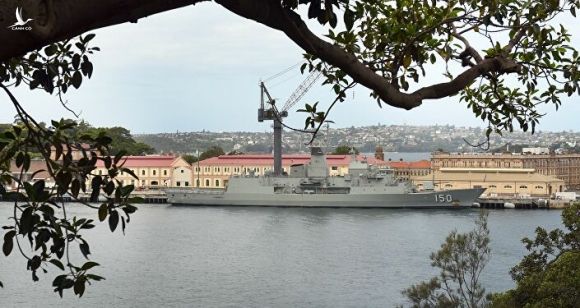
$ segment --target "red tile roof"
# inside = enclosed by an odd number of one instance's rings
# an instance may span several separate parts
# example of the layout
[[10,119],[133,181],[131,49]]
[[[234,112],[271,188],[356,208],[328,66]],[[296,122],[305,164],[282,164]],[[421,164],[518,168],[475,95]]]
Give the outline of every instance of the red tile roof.
[[[238,155],[224,155],[207,159],[200,161],[200,165],[212,165],[210,166],[225,165],[272,166],[273,164],[273,155],[269,154],[242,154]],[[310,155],[306,154],[289,154],[283,155],[282,164],[286,166],[294,164],[304,164],[310,162]],[[348,165],[351,161],[351,155],[326,155],[328,165]],[[384,165],[387,163],[370,156],[366,157],[368,164],[377,165]],[[357,160],[361,161],[366,158],[363,155],[358,155]]]
[[388,162],[388,164],[391,168],[398,169],[427,169],[431,168],[431,162],[428,160],[422,160],[420,161],[414,161],[410,162],[404,161],[400,161]]
[[[127,156],[122,159],[122,161],[125,161],[123,167],[129,168],[136,167],[166,167],[166,168],[170,167],[177,157],[169,155],[148,155],[146,156]],[[103,161],[98,160],[97,167],[103,167],[104,165]]]

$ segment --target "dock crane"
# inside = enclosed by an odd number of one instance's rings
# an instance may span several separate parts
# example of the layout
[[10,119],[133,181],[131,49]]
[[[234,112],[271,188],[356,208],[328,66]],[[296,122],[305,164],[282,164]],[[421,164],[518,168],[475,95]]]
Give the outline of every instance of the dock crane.
[[[260,96],[260,106],[258,110],[258,121],[262,122],[265,120],[269,120],[273,121],[274,135],[274,144],[273,148],[274,156],[274,176],[282,176],[282,133],[283,127],[282,123],[284,118],[288,116],[288,110],[298,102],[321,76],[320,71],[313,70],[307,77],[298,87],[287,100],[281,109],[278,109],[276,105],[276,101],[272,98],[265,85],[264,82],[260,82],[261,95]],[[267,108],[266,103],[270,106]]]

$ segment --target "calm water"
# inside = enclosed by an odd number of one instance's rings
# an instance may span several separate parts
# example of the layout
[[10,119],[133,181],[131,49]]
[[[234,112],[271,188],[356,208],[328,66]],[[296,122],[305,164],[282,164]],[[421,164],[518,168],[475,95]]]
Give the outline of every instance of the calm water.
[[[403,302],[400,291],[411,284],[428,278],[436,272],[429,265],[429,253],[438,248],[448,233],[454,229],[466,231],[472,228],[478,210],[420,210],[341,209],[241,208],[174,207],[166,205],[142,205],[128,226],[126,237],[119,232],[111,234],[107,225],[99,224],[89,236],[94,260],[102,264],[95,273],[105,276],[107,280],[95,283],[80,300],[67,292],[62,300],[51,290],[50,283],[59,270],[50,266],[49,275],[40,274],[41,281],[33,284],[23,262],[14,252],[9,258],[0,257],[0,278],[6,286],[0,292],[0,307],[69,307],[82,305],[92,307],[318,307],[390,307]],[[532,235],[537,225],[552,228],[560,226],[560,211],[530,210],[495,210],[490,213],[489,223],[492,233],[493,258],[484,273],[483,280],[488,290],[502,290],[514,286],[507,272],[525,253],[519,239]],[[74,214],[96,214],[79,205],[69,205]],[[0,204],[0,217],[3,223],[11,210],[9,204]]]

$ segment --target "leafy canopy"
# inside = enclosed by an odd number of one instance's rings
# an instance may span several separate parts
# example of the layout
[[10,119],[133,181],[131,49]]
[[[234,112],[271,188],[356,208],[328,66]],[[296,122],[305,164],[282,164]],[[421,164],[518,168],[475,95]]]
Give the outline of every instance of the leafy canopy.
[[536,235],[534,239],[524,238],[523,242],[529,254],[524,257],[520,263],[511,270],[511,274],[517,285],[515,289],[493,295],[493,307],[576,307],[580,301],[580,269],[578,265],[580,261],[580,202],[567,208],[562,211],[562,220],[566,230],[556,229],[549,232],[539,226],[536,230]]
[[[321,70],[326,78],[325,83],[331,85],[340,101],[345,99],[344,89],[358,83],[370,88],[379,105],[385,104],[409,110],[420,105],[424,100],[456,95],[488,126],[487,135],[493,132],[513,131],[514,126],[534,132],[541,115],[537,107],[541,104],[549,104],[560,107],[562,95],[571,96],[580,92],[579,52],[570,43],[571,37],[565,25],[557,24],[559,15],[566,14],[576,17],[576,10],[580,9],[580,2],[575,0],[561,1],[480,0],[424,1],[402,0],[391,1],[377,0],[344,0],[340,1],[282,0],[283,6],[294,10],[301,4],[308,6],[308,18],[316,18],[328,27],[327,38],[333,45],[325,45],[314,37],[307,37],[308,30],[301,30],[305,42],[293,39],[308,52],[305,56],[309,61],[301,70]],[[423,85],[433,79],[433,71],[437,71],[437,63],[443,63],[445,82]],[[311,117],[312,122],[322,123],[326,117]]]
[[473,231],[463,234],[454,231],[449,234],[439,250],[431,254],[430,258],[432,266],[441,270],[438,276],[412,286],[402,292],[414,307],[468,307],[472,308],[483,307],[486,303],[485,290],[479,281],[480,275],[491,257],[489,230],[487,226],[487,212],[482,211],[475,222],[476,226]]

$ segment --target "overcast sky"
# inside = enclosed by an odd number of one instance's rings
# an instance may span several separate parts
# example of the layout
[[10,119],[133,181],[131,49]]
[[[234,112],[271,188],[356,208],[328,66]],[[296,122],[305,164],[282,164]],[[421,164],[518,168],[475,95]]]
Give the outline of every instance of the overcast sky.
[[[129,23],[94,31],[97,35],[93,43],[102,49],[93,58],[95,69],[92,79],[85,81],[80,89],[66,93],[71,108],[81,113],[81,117],[96,126],[125,126],[135,133],[143,133],[208,130],[213,131],[269,131],[271,123],[257,123],[257,111],[259,100],[259,81],[275,74],[301,61],[303,52],[281,33],[233,14],[214,3],[202,3],[196,5],[152,16],[141,20],[136,24]],[[335,108],[331,116],[335,127],[340,127],[382,124],[408,124],[417,125],[450,124],[461,126],[483,126],[457,97],[427,102],[410,112],[386,106],[380,109],[364,88],[358,88],[348,95],[348,100]],[[551,106],[541,110],[547,113],[538,129],[555,131],[568,130],[580,131],[580,98],[576,95],[566,99],[558,112]],[[32,92],[21,86],[14,92],[31,114],[42,120],[73,116],[60,106],[56,98],[38,90]],[[318,101],[326,105],[334,99],[330,87],[322,87],[319,82],[291,111],[287,123],[299,127],[303,125],[305,116],[294,111],[305,104]],[[270,94],[284,102],[305,77],[296,69],[268,83]],[[11,122],[14,116],[6,98],[2,98],[0,122]],[[574,32],[574,45],[580,50],[580,29],[571,25],[579,21],[567,17],[563,22]],[[429,84],[440,79],[438,71],[435,76],[424,81]]]

